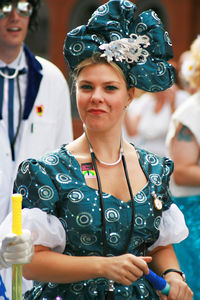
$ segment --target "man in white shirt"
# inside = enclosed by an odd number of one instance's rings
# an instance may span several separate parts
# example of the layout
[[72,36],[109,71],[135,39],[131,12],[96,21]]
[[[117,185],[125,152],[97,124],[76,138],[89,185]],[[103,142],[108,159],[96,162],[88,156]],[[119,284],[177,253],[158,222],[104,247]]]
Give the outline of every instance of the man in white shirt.
[[[35,57],[24,43],[28,30],[34,27],[37,15],[40,0],[35,0],[9,1],[1,0],[0,7],[0,146],[0,224],[11,209],[11,196],[13,189],[13,184],[19,163],[27,158],[33,157],[35,158],[39,157],[48,151],[51,151],[57,148],[62,144],[72,142],[73,138],[70,101],[68,85],[62,73],[54,64],[40,57]],[[3,269],[0,273],[0,299],[11,299],[11,273]],[[2,287],[4,283],[6,290],[5,296]]]

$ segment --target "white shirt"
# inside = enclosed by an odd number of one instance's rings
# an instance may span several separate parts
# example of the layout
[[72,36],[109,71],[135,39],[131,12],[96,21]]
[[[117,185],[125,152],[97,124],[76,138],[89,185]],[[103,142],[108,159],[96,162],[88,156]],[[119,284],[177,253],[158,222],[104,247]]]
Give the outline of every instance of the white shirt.
[[[196,139],[200,150],[200,91],[189,97],[187,101],[182,104],[175,112],[172,116],[172,118],[169,126],[169,130],[166,139],[166,144],[168,148],[170,143],[170,142],[175,135],[177,127],[178,127],[179,123],[181,123],[189,128],[192,133]],[[200,187],[198,186],[183,186],[177,185],[174,181],[172,176],[170,183],[170,189],[171,191],[173,196],[177,197],[197,195],[200,195]],[[199,159],[198,165],[200,166],[200,161]]]
[[[144,93],[141,97],[133,101],[130,105],[128,111],[129,117],[134,119],[136,115],[142,116],[141,117],[138,127],[138,131],[137,135],[131,137],[127,135],[125,128],[124,127],[124,132],[128,141],[134,144],[158,155],[162,157],[167,155],[167,148],[165,144],[165,141],[171,116],[171,108],[169,102],[166,102],[158,113],[154,113],[156,102],[160,100],[154,99],[154,95],[149,93]],[[175,107],[177,107],[182,103],[183,103],[188,96],[186,92],[180,90],[176,92]]]

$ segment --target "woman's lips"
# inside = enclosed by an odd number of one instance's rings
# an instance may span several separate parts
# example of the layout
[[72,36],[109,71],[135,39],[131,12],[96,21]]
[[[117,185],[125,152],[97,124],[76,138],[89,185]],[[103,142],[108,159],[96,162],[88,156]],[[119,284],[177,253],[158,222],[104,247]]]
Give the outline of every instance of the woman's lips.
[[105,113],[105,111],[100,109],[89,109],[88,112],[94,114],[100,114]]

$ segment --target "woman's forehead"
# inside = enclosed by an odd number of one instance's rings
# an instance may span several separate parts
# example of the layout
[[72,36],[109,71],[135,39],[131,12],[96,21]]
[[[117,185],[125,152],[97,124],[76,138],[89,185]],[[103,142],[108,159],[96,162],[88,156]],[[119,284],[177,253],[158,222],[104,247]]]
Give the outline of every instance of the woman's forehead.
[[78,79],[81,80],[84,78],[89,78],[93,79],[97,78],[97,80],[99,76],[103,76],[106,82],[107,81],[124,81],[123,75],[121,74],[120,73],[116,67],[115,69],[112,65],[108,64],[98,63],[100,64],[91,64],[87,66],[83,67],[78,76]]
[[110,76],[117,78],[119,78],[121,81],[123,78],[123,72],[121,75],[121,72],[116,68],[109,64],[105,63],[94,63],[96,64],[91,64],[83,67],[78,76],[78,77],[83,76],[89,76],[94,73],[97,74],[101,74],[106,78]]

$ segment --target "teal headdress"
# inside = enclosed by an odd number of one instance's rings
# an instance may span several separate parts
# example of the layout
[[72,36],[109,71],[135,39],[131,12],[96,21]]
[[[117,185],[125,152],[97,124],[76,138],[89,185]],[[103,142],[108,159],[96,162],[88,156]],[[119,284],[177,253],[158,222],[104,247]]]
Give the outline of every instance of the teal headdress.
[[105,4],[102,5],[94,12],[89,20],[87,25],[82,25],[71,31],[67,34],[64,44],[64,55],[66,62],[73,72],[77,65],[85,59],[91,57],[94,53],[99,52],[106,58],[108,62],[113,60],[123,71],[129,87],[134,86],[140,89],[151,92],[163,91],[173,85],[175,78],[175,74],[173,66],[166,61],[173,57],[172,44],[168,34],[160,20],[154,11],[150,10],[144,12],[137,16],[135,4],[127,0],[111,0]]

